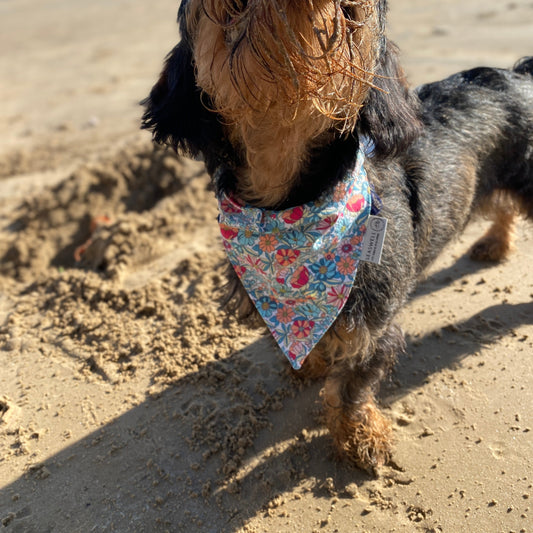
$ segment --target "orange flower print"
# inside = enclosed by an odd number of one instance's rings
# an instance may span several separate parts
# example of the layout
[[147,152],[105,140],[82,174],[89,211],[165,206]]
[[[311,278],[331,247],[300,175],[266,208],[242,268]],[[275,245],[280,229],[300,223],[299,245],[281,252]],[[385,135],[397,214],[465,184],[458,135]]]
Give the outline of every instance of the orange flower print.
[[350,240],[350,242],[353,246],[357,246],[362,242],[364,233],[366,232],[366,226],[362,225],[361,226],[362,235],[357,235],[353,236]]
[[349,257],[345,256],[346,257],[341,257],[337,262],[337,268],[339,272],[343,275],[348,275],[352,273],[354,271],[355,267],[355,260]]
[[276,253],[276,261],[282,266],[288,266],[296,260],[300,254],[299,250],[295,250],[288,248],[279,249]]
[[267,252],[272,252],[275,250],[277,243],[278,245],[278,240],[271,234],[266,234],[259,237],[259,246],[262,251]]
[[303,338],[308,337],[311,331],[314,326],[314,321],[302,320],[295,320],[291,327],[291,331],[294,336],[299,339]]
[[295,315],[294,310],[287,306],[284,306],[279,309],[278,310],[276,314],[276,319],[281,323],[290,323]]

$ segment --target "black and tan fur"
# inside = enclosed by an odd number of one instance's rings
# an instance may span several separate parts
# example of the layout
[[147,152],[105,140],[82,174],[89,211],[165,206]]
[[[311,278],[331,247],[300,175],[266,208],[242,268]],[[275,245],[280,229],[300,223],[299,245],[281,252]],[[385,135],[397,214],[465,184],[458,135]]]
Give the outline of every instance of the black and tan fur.
[[[361,263],[351,295],[339,318],[306,360],[303,375],[326,378],[323,396],[328,426],[340,455],[366,469],[375,470],[390,458],[392,438],[390,424],[377,408],[374,395],[404,346],[403,334],[393,321],[422,273],[448,242],[459,234],[475,212],[482,212],[495,223],[472,249],[473,257],[499,262],[511,251],[514,220],[517,214],[533,219],[533,58],[521,60],[512,70],[480,68],[456,74],[445,80],[409,90],[398,62],[398,51],[385,35],[386,0],[186,0],[177,14],[183,38],[167,58],[163,73],[145,103],[144,127],[153,130],[154,138],[192,155],[202,155],[217,191],[230,191],[254,205],[281,209],[308,202],[335,185],[353,163],[362,134],[375,141],[374,153],[365,164],[369,179],[383,202],[382,216],[388,217],[389,227],[381,264]],[[230,295],[234,305],[245,315],[254,309],[235,278]]]

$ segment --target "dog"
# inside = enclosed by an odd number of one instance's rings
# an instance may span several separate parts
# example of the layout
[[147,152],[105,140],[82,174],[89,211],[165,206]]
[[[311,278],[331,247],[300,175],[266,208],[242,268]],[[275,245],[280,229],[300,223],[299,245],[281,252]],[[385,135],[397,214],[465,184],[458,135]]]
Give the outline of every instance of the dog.
[[[515,216],[533,217],[533,58],[523,58],[512,70],[481,68],[460,72],[444,80],[410,89],[399,63],[397,47],[385,36],[387,0],[182,0],[178,18],[182,39],[167,57],[162,74],[144,103],[143,127],[152,131],[155,141],[168,144],[189,155],[203,157],[221,207],[223,240],[231,260],[229,302],[244,318],[260,311],[265,322],[269,309],[286,309],[286,303],[273,303],[266,280],[243,281],[244,264],[232,244],[241,229],[227,222],[236,214],[245,213],[276,223],[262,242],[267,248],[280,232],[276,214],[282,212],[284,229],[310,207],[312,216],[323,200],[350,193],[352,199],[340,201],[324,220],[338,220],[339,212],[349,214],[358,181],[370,185],[356,196],[363,207],[353,215],[354,220],[366,210],[355,236],[337,235],[320,257],[331,262],[292,272],[280,267],[287,279],[278,280],[280,288],[315,283],[315,294],[327,292],[328,270],[343,250],[358,248],[371,215],[388,222],[380,263],[359,261],[360,256],[347,257],[347,263],[356,264],[356,273],[333,295],[346,291],[338,310],[323,325],[318,338],[296,355],[287,347],[284,351],[301,365],[300,374],[311,378],[325,377],[323,395],[326,423],[339,456],[374,474],[390,460],[393,443],[391,424],[376,405],[375,393],[405,347],[404,336],[394,319],[427,267],[449,241],[457,237],[476,212],[493,219],[492,226],[471,249],[471,255],[479,260],[502,261],[511,251]],[[314,327],[313,305],[307,305],[307,317],[291,324],[294,345]],[[286,244],[275,258],[288,262],[301,253]],[[272,331],[283,350],[283,338]],[[253,294],[258,283],[264,293]],[[288,316],[278,316],[278,324]]]

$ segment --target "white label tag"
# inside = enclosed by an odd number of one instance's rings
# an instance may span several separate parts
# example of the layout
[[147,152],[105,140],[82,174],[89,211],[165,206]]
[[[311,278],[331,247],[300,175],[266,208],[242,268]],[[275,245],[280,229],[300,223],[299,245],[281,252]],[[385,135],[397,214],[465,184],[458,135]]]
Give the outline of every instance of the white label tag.
[[367,262],[380,263],[383,246],[387,228],[387,219],[379,216],[369,215],[366,225],[366,231],[363,238],[362,248],[361,252],[360,259]]

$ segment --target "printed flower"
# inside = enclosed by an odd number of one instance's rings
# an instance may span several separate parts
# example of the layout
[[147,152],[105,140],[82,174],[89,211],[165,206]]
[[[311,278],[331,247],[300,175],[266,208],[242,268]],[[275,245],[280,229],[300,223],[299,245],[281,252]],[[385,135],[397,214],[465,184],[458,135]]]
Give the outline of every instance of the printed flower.
[[308,283],[310,278],[308,269],[304,266],[300,266],[295,272],[291,278],[290,283],[292,287],[297,289],[304,287]]
[[317,223],[316,228],[316,229],[320,231],[324,231],[327,230],[333,226],[338,219],[340,215],[337,214],[326,217]]
[[297,309],[299,314],[304,317],[311,318],[315,318],[320,317],[323,313],[322,309],[317,304],[312,301],[308,301],[302,305],[299,305]]
[[334,189],[332,200],[333,202],[337,203],[345,199],[347,191],[346,190],[346,186],[341,184],[339,184],[339,186]]
[[234,265],[234,269],[239,278],[243,277],[242,276],[246,271],[246,267],[238,265]]
[[300,247],[303,246],[308,242],[306,236],[303,232],[296,230],[290,230],[284,234],[284,242],[290,246]]
[[276,253],[276,261],[282,266],[287,266],[293,263],[298,258],[300,254],[300,250],[295,250],[288,248],[281,248]]
[[348,287],[344,286],[338,287],[340,288],[335,287],[331,287],[327,294],[327,303],[333,305],[338,308],[341,308],[344,304],[349,292]]
[[354,248],[352,244],[348,243],[346,243],[341,246],[340,250],[342,254],[351,254]]
[[238,235],[238,239],[239,243],[247,245],[252,245],[256,243],[257,242],[257,238],[255,234],[250,229],[246,228],[245,230],[240,230]]
[[272,252],[275,250],[277,243],[278,245],[278,240],[271,234],[267,234],[259,237],[259,246],[262,251],[267,252]]
[[356,213],[360,211],[363,207],[365,203],[365,199],[362,195],[358,194],[354,194],[347,202],[346,207],[348,211]]
[[308,337],[311,331],[315,324],[314,321],[302,320],[295,320],[291,327],[291,332],[296,338],[300,339]]
[[259,311],[260,309],[261,314],[265,316],[269,316],[273,314],[277,309],[277,305],[276,301],[270,298],[265,296],[258,299],[257,302],[257,307]]
[[224,197],[220,202],[220,208],[223,212],[231,214],[235,214],[243,212],[242,211],[242,209],[237,205],[235,201],[231,200],[230,198]]
[[249,254],[247,254],[245,258],[244,257],[246,263],[254,270],[260,272],[264,272],[263,264],[260,258],[257,258]]
[[[302,358],[305,352],[305,348],[304,343],[296,341],[291,344],[289,348],[289,358],[294,361],[298,359]],[[301,364],[299,364],[296,368],[300,368]]]
[[[359,235],[355,235],[350,239],[350,243],[354,246],[357,246],[362,242],[363,238],[363,237],[360,233]],[[361,224],[360,229],[363,233],[366,232],[366,226],[362,225]]]
[[287,323],[291,322],[295,315],[295,314],[292,308],[288,306],[283,306],[277,310],[276,317],[277,320],[281,323]]
[[279,298],[285,298],[290,295],[290,289],[285,283],[277,286],[275,292]]
[[337,267],[339,272],[343,275],[349,275],[353,273],[355,269],[356,264],[355,260],[350,257],[345,256],[340,258],[337,262]]
[[293,224],[302,218],[304,211],[302,207],[298,206],[285,213],[283,213],[282,218],[287,224]]
[[329,280],[338,276],[336,265],[333,261],[329,261],[325,258],[323,258],[309,267],[317,280],[324,281]]
[[309,291],[309,295],[314,297],[322,293],[326,290],[326,284],[321,280],[314,280],[311,284],[310,282]]
[[225,225],[220,225],[220,230],[222,235],[224,239],[234,239],[238,234],[238,230],[232,227]]

